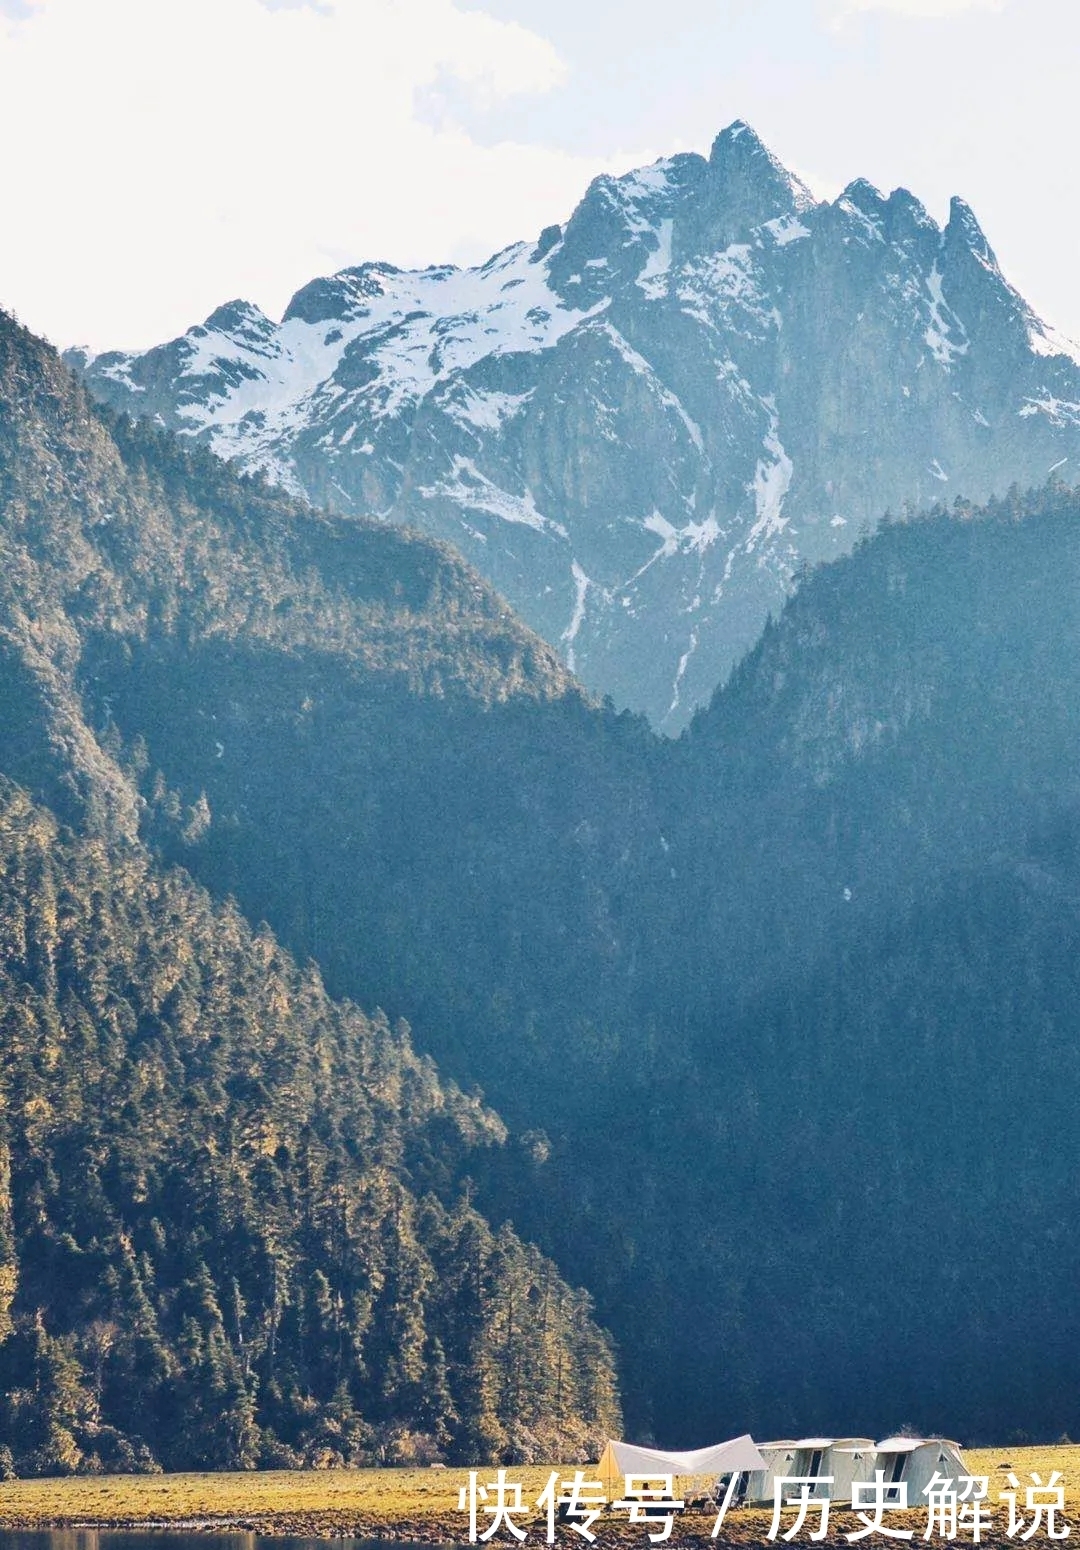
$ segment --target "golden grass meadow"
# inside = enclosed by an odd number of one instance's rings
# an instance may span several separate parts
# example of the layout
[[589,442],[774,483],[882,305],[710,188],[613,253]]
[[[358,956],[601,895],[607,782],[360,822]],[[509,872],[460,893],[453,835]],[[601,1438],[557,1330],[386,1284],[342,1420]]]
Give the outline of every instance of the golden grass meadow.
[[[467,1539],[466,1517],[457,1508],[458,1490],[469,1478],[463,1469],[388,1469],[56,1478],[12,1481],[0,1485],[0,1529],[68,1528],[73,1529],[171,1528],[193,1531],[289,1536],[377,1538],[459,1544]],[[995,1513],[993,1527],[983,1533],[982,1544],[1016,1544],[1005,1537],[1005,1516],[996,1499],[1010,1467],[1024,1487],[1036,1472],[1045,1482],[1053,1470],[1061,1471],[1066,1485],[1066,1521],[1080,1520],[1080,1445],[964,1450],[971,1474],[989,1476],[989,1502]],[[765,1509],[742,1509],[730,1513],[718,1542],[730,1545],[764,1544],[771,1514]],[[678,1516],[670,1544],[709,1544],[713,1515],[687,1511]],[[631,1527],[624,1518],[605,1517],[597,1526],[597,1543],[649,1546],[645,1527]],[[522,1484],[524,1501],[534,1502],[555,1466],[509,1467],[506,1478]],[[844,1532],[860,1525],[849,1513],[834,1512],[828,1544],[847,1544]],[[914,1527],[914,1543],[921,1543],[926,1511],[917,1509],[906,1518],[889,1520]],[[543,1514],[537,1510],[530,1528],[529,1543],[544,1542]],[[572,1531],[559,1527],[560,1543],[583,1543]],[[481,1483],[494,1477],[494,1469],[480,1471]],[[575,1466],[563,1466],[560,1473],[572,1476]],[[497,1541],[512,1542],[502,1530]]]

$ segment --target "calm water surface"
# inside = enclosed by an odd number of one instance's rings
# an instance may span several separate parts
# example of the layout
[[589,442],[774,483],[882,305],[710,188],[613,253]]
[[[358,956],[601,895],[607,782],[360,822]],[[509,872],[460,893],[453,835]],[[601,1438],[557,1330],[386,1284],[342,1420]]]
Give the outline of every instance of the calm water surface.
[[398,1550],[433,1550],[430,1545],[415,1545],[410,1541],[351,1538],[322,1539],[298,1537],[268,1537],[241,1531],[226,1534],[214,1533],[187,1533],[168,1530],[123,1531],[118,1530],[66,1529],[45,1531],[0,1531],[0,1550],[332,1550]]

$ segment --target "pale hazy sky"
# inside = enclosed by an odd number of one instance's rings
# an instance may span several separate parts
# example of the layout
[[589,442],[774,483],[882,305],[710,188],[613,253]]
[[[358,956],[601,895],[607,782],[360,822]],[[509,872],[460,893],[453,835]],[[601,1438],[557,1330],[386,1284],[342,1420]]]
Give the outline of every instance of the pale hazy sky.
[[316,274],[375,257],[406,264],[475,260],[568,214],[591,176],[708,145],[720,127],[741,116],[822,196],[858,176],[913,189],[940,219],[954,191],[971,202],[1009,276],[1051,323],[1080,338],[1080,212],[1075,164],[1080,138],[1080,0],[486,0],[0,0],[0,142],[5,147],[0,303],[59,344],[140,347],[171,337],[227,299],[243,295],[279,316],[291,292]]

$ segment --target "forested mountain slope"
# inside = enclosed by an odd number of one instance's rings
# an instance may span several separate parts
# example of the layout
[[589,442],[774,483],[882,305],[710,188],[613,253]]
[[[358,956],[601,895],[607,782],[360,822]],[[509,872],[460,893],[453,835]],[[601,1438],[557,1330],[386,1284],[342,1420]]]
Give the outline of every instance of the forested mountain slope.
[[[565,699],[445,713],[432,701],[375,699],[325,669],[275,678],[253,658],[139,659],[94,671],[123,726],[148,727],[167,698],[171,713],[147,746],[187,811],[205,791],[212,820],[190,845],[157,806],[158,842],[324,961],[337,989],[363,985],[414,1021],[420,1041],[464,1081],[477,1081],[519,1129],[547,1134],[493,1154],[480,1186],[495,1215],[507,1210],[592,1289],[617,1338],[631,1423],[688,1442],[723,1429],[879,1431],[907,1420],[968,1435],[1076,1424],[1063,1348],[1078,1241],[1072,1228],[1077,1167],[1067,1118],[1077,1098],[1075,929],[1076,651],[1080,542],[1076,496],[1053,490],[1029,501],[888,528],[847,561],[814,576],[685,740],[664,745],[637,723]],[[1009,1328],[1016,1357],[984,1382],[970,1379],[989,1329]],[[307,727],[287,709],[305,696],[318,707]],[[220,729],[225,754],[205,748],[205,719]],[[1010,1267],[1041,1264],[1037,1293]],[[936,1222],[930,1259],[912,1246]]]
[[[1062,488],[885,529],[850,558],[813,575],[682,744],[671,796],[683,822],[665,827],[681,882],[679,906],[649,973],[653,1022],[672,1010],[692,1081],[676,1077],[656,1119],[695,1162],[692,1213],[669,1181],[661,1212],[681,1217],[700,1270],[683,1281],[681,1330],[693,1331],[727,1305],[727,1362],[739,1365],[770,1430],[914,1425],[994,1438],[1022,1429],[1048,1436],[1075,1427],[1072,1299],[1068,1290],[1080,1253],[1080,1159],[1073,1120],[1080,1097],[1080,674],[1080,500]],[[691,1333],[680,1338],[685,1366],[698,1359]],[[717,1356],[712,1381],[724,1383],[725,1357]]]
[[885,195],[859,178],[832,201],[819,201],[738,121],[719,133],[708,156],[682,154],[591,184],[568,220],[465,271],[447,264],[413,272],[366,262],[304,285],[277,322],[246,301],[230,301],[180,338],[141,353],[71,354],[105,402],[160,422],[343,513],[375,514],[450,539],[593,688],[678,733],[777,612],[801,565],[842,554],[882,516],[958,495],[981,500],[1018,482],[1041,484],[1053,466],[1074,468],[1080,455],[1080,349],[1048,328],[1006,279],[972,210],[957,197],[942,228],[906,188]]
[[[265,927],[254,933],[232,904],[214,905],[184,872],[159,867],[140,843],[142,747],[125,748],[111,720],[88,724],[77,681],[84,655],[102,635],[121,643],[243,633],[288,654],[316,644],[355,664],[372,681],[405,677],[414,692],[469,700],[563,693],[566,676],[450,554],[404,535],[313,525],[286,501],[239,481],[202,455],[164,453],[158,435],[103,425],[53,352],[0,319],[3,676],[0,680],[0,1393],[0,1465],[31,1473],[79,1468],[228,1467],[291,1463],[590,1452],[620,1417],[613,1355],[584,1294],[567,1287],[553,1264],[504,1226],[495,1231],[470,1203],[468,1176],[482,1150],[505,1144],[503,1122],[412,1051],[407,1027],[330,1001],[314,964],[300,971]],[[190,840],[210,818],[198,800],[180,819]],[[53,804],[76,834],[11,780]]]
[[[288,949],[319,962],[331,991],[409,1018],[417,1045],[466,1088],[476,1081],[513,1129],[509,1142],[469,1156],[477,1207],[514,1223],[591,1293],[617,1341],[630,1432],[688,1445],[728,1432],[886,1431],[905,1422],[971,1437],[1076,1428],[1080,1338],[1072,1291],[1079,1256],[1078,1035],[1080,499],[1062,487],[886,527],[847,558],[812,574],[725,687],[677,743],[655,737],[641,720],[590,705],[544,649],[458,561],[415,538],[313,517],[151,430],[104,426],[58,374],[118,471],[157,515],[87,540],[76,515],[97,486],[75,469],[64,489],[73,535],[53,558],[47,521],[11,537],[12,553],[57,609],[11,612],[20,710],[4,746],[37,797],[117,790],[97,804],[254,921],[265,917]],[[97,593],[64,570],[82,532]],[[36,345],[44,374],[61,367]]]
[[5,317],[0,319],[0,489],[4,515],[0,579],[6,670],[24,685],[41,709],[6,735],[21,739],[8,755],[39,785],[55,767],[54,797],[72,813],[93,810],[95,822],[129,800],[76,723],[78,706],[68,693],[86,640],[244,640],[279,652],[326,651],[380,682],[407,684],[412,693],[478,702],[564,694],[571,681],[554,654],[512,618],[506,606],[446,547],[376,524],[327,520],[257,480],[238,479],[198,448],[182,448],[147,425],[102,417],[52,351]]

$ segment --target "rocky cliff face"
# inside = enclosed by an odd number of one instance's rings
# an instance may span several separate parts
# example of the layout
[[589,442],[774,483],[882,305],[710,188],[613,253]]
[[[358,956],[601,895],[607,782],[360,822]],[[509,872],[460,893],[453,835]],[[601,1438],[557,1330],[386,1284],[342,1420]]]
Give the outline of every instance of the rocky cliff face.
[[708,159],[692,153],[592,184],[570,219],[468,271],[445,266],[412,273],[368,263],[304,286],[277,324],[247,302],[231,302],[181,338],[142,354],[73,355],[94,392],[119,408],[152,415],[342,514],[374,513],[454,541],[593,691],[644,712],[667,732],[680,730],[778,609],[800,567],[843,552],[886,511],[1043,482],[1052,467],[1066,475],[1080,457],[1080,350],[1048,329],[1004,278],[972,211],[957,198],[943,231],[906,189],[884,196],[863,180],[823,204],[781,167],[744,123],[720,133]]

